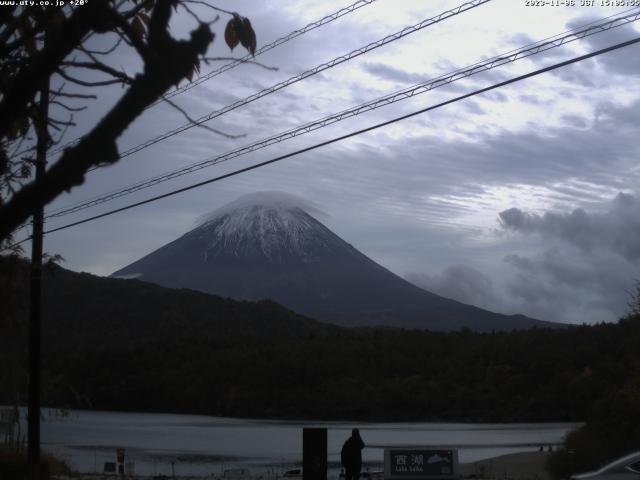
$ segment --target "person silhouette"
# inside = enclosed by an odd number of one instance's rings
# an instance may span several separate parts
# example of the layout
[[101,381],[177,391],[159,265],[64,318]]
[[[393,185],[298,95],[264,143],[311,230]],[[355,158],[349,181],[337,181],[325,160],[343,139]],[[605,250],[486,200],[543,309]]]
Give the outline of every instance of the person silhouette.
[[362,456],[361,452],[365,445],[361,437],[358,429],[354,428],[352,431],[352,435],[345,441],[341,450],[341,462],[345,470],[345,480],[358,480],[360,475],[362,464]]

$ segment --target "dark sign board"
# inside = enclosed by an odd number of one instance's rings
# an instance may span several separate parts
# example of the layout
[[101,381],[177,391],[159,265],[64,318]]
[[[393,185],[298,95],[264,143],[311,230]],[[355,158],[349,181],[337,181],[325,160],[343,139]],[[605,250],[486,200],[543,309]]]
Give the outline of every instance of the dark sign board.
[[104,472],[107,473],[116,473],[116,462],[105,462],[104,465]]
[[327,428],[303,428],[303,480],[327,480]]
[[451,449],[409,448],[385,449],[385,479],[426,478],[450,478],[457,475],[458,465],[458,461],[457,450]]

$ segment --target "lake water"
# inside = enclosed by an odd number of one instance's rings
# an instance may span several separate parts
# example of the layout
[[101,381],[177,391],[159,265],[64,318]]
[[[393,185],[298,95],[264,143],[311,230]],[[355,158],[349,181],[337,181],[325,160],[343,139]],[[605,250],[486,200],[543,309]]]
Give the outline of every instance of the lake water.
[[117,447],[126,449],[126,459],[139,475],[171,475],[173,469],[176,475],[220,475],[225,469],[246,468],[255,474],[278,473],[300,466],[302,455],[302,427],[328,427],[328,446],[330,466],[335,472],[338,467],[340,447],[354,427],[360,428],[362,437],[367,446],[363,452],[365,467],[373,471],[382,469],[383,449],[389,446],[444,446],[459,447],[460,462],[468,462],[514,452],[537,450],[540,445],[556,445],[561,442],[566,433],[579,425],[563,423],[531,424],[383,423],[302,422],[237,419],[188,415],[103,412],[72,410],[64,417],[54,410],[45,410],[41,430],[43,450],[54,453],[68,462],[75,470],[87,473],[103,471],[104,463],[115,461]]

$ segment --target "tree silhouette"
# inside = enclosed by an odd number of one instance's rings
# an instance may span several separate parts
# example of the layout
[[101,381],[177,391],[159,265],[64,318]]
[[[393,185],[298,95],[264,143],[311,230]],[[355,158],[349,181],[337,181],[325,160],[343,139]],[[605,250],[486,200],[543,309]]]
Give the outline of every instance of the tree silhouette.
[[[193,4],[200,4],[230,17],[226,29],[227,42],[231,48],[239,42],[251,52],[255,51],[255,34],[248,19],[196,0],[147,0],[134,2],[105,0],[74,0],[61,7],[5,6],[0,10],[0,248],[11,243],[11,233],[24,224],[36,209],[47,204],[63,192],[83,183],[88,169],[115,163],[119,158],[116,141],[127,127],[150,105],[159,100],[168,89],[198,71],[202,60],[207,61],[206,53],[215,36],[210,27],[219,18],[205,23],[192,9]],[[36,138],[44,139],[48,147],[60,143],[66,129],[73,125],[73,112],[87,108],[77,102],[87,102],[96,98],[95,93],[86,93],[86,87],[100,87],[121,84],[126,90],[105,115],[76,143],[65,148],[59,158],[38,181],[31,180]],[[110,64],[110,54],[119,49],[130,49],[140,59],[142,67],[137,75],[131,76]],[[170,34],[169,23],[174,12],[183,9],[198,23],[187,39],[176,39]],[[67,120],[43,114],[38,107],[39,97],[46,89],[49,79],[56,79],[55,86],[48,94],[50,102],[69,114]],[[110,48],[99,50],[89,48],[88,41],[95,37],[105,37],[113,43]]]

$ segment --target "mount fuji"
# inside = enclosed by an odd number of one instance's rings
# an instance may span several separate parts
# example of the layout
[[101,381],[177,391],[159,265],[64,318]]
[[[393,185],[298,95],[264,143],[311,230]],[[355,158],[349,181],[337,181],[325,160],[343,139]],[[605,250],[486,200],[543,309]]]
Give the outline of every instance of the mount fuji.
[[465,327],[478,331],[523,329],[535,326],[556,326],[520,315],[502,315],[442,297],[416,287],[373,261],[336,235],[314,217],[320,212],[311,205],[293,196],[278,192],[260,192],[244,196],[217,210],[204,219],[200,225],[177,239],[114,273],[114,277],[135,278],[168,287],[192,289],[241,300],[271,299],[299,313],[324,321],[347,326],[381,325],[438,330],[454,330]]

